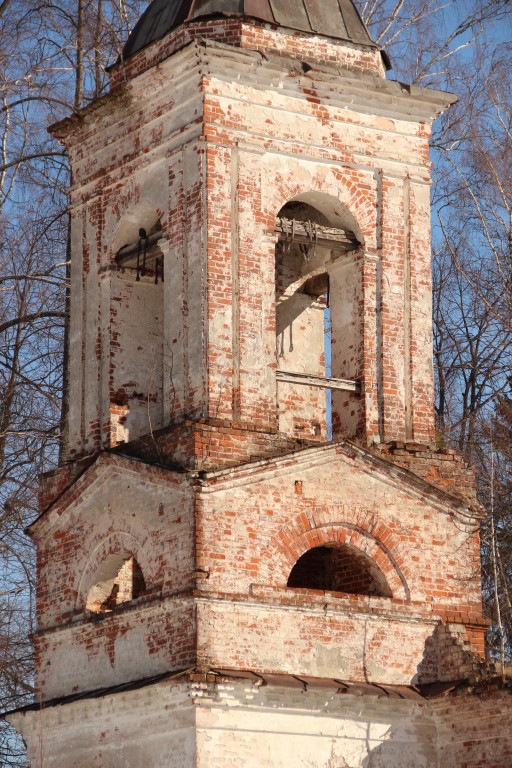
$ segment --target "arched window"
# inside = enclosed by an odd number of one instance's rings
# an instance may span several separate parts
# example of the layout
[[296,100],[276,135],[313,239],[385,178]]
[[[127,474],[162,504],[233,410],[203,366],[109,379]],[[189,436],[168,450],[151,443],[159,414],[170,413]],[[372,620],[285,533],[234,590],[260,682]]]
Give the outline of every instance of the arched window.
[[96,573],[93,585],[89,590],[86,603],[86,610],[96,613],[105,613],[113,611],[116,607],[139,597],[146,589],[145,581],[140,567],[136,560],[130,553],[118,552],[107,557],[103,562]]
[[333,544],[319,546],[305,552],[294,565],[288,580],[287,587],[302,588],[341,592],[352,594],[372,595],[384,597],[392,597],[391,591],[385,577],[370,557],[350,545]]
[[[276,248],[276,341],[279,420],[280,431],[297,437],[331,439],[331,392],[337,392],[357,394],[360,388],[355,378],[360,344],[357,328],[358,307],[351,255],[361,248],[362,238],[354,218],[338,200],[322,193],[306,193],[288,202],[278,213],[275,228],[278,238]],[[343,407],[339,397],[335,404]],[[347,424],[346,434],[351,433]]]

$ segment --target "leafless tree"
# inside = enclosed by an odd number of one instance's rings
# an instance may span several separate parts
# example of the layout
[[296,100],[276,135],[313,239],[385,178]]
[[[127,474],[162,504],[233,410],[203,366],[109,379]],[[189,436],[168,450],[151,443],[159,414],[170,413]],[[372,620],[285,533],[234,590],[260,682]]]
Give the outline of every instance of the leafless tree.
[[[47,127],[103,93],[107,84],[104,66],[117,58],[128,29],[147,4],[139,0],[2,0],[0,8],[0,460],[0,708],[8,709],[26,702],[32,691],[32,659],[27,639],[32,623],[32,590],[35,571],[31,546],[22,531],[37,513],[36,498],[39,472],[52,468],[58,461],[65,333],[68,250],[67,191],[70,173],[62,150],[47,133]],[[6,725],[0,725],[0,765],[22,765],[21,750]]]
[[512,436],[512,432],[501,429],[498,449],[495,434],[507,411],[504,398],[510,387],[512,343],[512,75],[510,64],[512,53],[512,5],[506,0],[460,0],[457,4],[435,0],[358,0],[358,5],[375,38],[389,51],[397,78],[454,91],[460,100],[437,124],[433,142],[434,161],[433,212],[434,310],[434,345],[436,377],[436,412],[439,441],[453,444],[476,468],[481,500],[488,513],[482,529],[484,586],[487,607],[495,622],[489,634],[491,651],[499,656],[501,639],[505,656],[512,659],[510,581],[512,574],[510,499],[512,464],[503,449]]
[[425,85],[441,85],[446,82],[446,75],[460,64],[461,56],[473,51],[490,29],[503,22],[508,22],[511,13],[509,0],[458,0],[457,4],[444,0],[354,0],[362,17],[370,29],[373,37],[391,56],[394,72],[398,78],[404,77],[407,82]]
[[512,654],[512,402],[508,393],[499,397],[496,407],[487,420],[482,422],[476,462],[479,469],[481,492],[488,500],[488,512],[482,527],[482,557],[484,568],[484,604],[493,623],[488,634],[488,652],[491,657],[500,661],[502,669],[510,676]]

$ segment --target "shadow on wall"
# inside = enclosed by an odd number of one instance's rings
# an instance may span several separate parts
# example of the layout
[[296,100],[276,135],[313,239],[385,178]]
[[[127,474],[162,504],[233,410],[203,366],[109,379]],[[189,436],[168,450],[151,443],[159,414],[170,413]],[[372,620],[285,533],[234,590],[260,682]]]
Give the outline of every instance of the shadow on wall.
[[[360,768],[397,768],[401,766],[405,768],[437,768],[438,764],[437,753],[437,746],[433,732],[434,726],[431,720],[425,717],[425,722],[421,724],[417,723],[408,723],[393,726],[389,731],[387,739],[369,751],[361,764]],[[348,764],[340,763],[343,768]]]
[[[437,727],[427,699],[411,701],[409,711],[400,713],[400,707],[405,704],[397,690],[397,707],[391,718],[393,722],[386,723],[386,705],[381,709],[382,698],[364,698],[361,703],[361,713],[368,721],[360,726],[363,731],[356,740],[339,737],[332,746],[329,758],[303,763],[308,768],[437,768],[440,764],[439,745],[437,741]],[[413,684],[453,683],[464,680],[477,681],[494,674],[494,665],[484,662],[467,639],[465,625],[439,624],[425,643],[423,659],[418,666]],[[394,698],[392,693],[388,700],[390,708],[394,709]]]
[[475,650],[467,638],[466,627],[460,624],[439,624],[431,636],[426,640],[423,658],[417,668],[417,673],[411,682],[415,684],[425,684],[439,682],[451,682],[463,680],[477,681],[487,676],[495,674],[494,664],[485,661]]
[[[332,745],[329,759],[318,761],[309,761],[304,764],[305,768],[437,768],[438,764],[434,722],[424,713],[418,712],[415,719],[392,725],[376,737],[377,722],[366,726],[366,739],[355,749],[353,744],[341,742]],[[374,718],[378,720],[377,711]]]

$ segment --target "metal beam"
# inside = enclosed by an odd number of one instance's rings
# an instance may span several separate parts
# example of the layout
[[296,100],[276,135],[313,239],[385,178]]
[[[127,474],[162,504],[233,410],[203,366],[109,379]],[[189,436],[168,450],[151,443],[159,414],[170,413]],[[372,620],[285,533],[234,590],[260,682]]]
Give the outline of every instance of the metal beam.
[[275,227],[275,232],[280,235],[280,242],[285,243],[297,243],[312,246],[316,245],[348,252],[354,251],[361,247],[361,243],[357,239],[356,235],[350,231],[326,226],[314,223],[297,220],[291,220],[284,218],[278,218]]
[[276,374],[277,381],[287,383],[329,389],[339,390],[353,392],[360,394],[361,390],[360,382],[330,377],[319,376],[278,370]]
[[116,261],[121,268],[130,268],[135,269],[137,265],[137,256],[139,253],[141,266],[143,257],[144,243],[146,246],[146,264],[149,265],[150,263],[163,256],[163,254],[158,245],[158,241],[162,239],[163,233],[160,231],[150,235],[146,239],[141,239],[132,244],[125,246],[119,250],[116,256]]

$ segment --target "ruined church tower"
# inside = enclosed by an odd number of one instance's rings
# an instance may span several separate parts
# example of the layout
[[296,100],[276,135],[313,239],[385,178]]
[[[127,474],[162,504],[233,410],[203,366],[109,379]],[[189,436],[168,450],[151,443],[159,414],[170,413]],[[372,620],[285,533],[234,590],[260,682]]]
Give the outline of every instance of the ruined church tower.
[[154,0],[129,37],[121,59],[110,69],[110,93],[51,129],[67,149],[72,171],[71,205],[72,237],[69,344],[69,402],[62,467],[42,478],[40,515],[30,528],[38,553],[36,657],[38,701],[10,716],[27,741],[32,768],[370,768],[455,768],[469,763],[451,723],[460,720],[460,703],[428,697],[478,673],[487,624],[482,616],[476,507],[472,475],[453,452],[434,448],[429,205],[431,123],[453,100],[449,95],[386,80],[387,56],[372,40],[350,0]]

